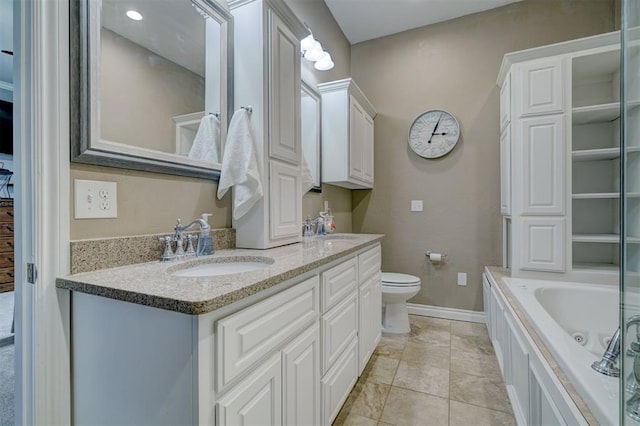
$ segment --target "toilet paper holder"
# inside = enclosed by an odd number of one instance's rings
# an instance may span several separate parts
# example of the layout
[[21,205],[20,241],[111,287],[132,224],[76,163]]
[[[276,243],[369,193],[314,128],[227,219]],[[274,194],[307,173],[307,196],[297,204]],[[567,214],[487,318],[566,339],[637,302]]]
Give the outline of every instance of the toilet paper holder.
[[432,253],[433,255],[440,254],[441,256],[441,261],[443,261],[449,256],[445,253],[438,253],[430,251],[427,251],[425,254],[426,257],[433,261],[431,258]]

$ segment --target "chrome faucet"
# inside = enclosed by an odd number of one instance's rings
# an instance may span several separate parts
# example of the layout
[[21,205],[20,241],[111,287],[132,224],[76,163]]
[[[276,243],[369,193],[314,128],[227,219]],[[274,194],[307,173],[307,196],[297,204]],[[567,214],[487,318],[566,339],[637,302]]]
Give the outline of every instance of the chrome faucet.
[[[208,218],[212,214],[204,213],[201,218],[196,219],[187,225],[186,226],[182,225],[181,219],[177,219],[177,222],[174,228],[175,232],[175,239],[178,244],[175,255],[178,256],[178,250],[183,250],[182,243],[184,241],[183,232],[188,231],[198,224],[199,228],[199,235],[197,240],[197,244],[195,252],[196,256],[203,256],[213,254],[215,251],[210,231],[211,231],[210,225],[208,223]],[[181,254],[184,255],[184,250]]]
[[[621,334],[619,326],[610,341],[601,360],[594,362],[591,366],[591,368],[598,372],[608,376],[619,377],[620,373],[619,369],[615,365],[620,352],[620,342]],[[629,324],[627,324],[628,329]]]

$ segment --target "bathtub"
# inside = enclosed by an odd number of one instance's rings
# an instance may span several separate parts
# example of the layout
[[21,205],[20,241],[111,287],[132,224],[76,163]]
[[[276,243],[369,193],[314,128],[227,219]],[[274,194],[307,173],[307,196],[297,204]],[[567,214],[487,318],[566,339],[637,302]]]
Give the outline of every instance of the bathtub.
[[619,379],[606,376],[595,371],[590,367],[592,363],[602,357],[609,340],[618,327],[618,289],[612,286],[512,278],[503,278],[503,282],[517,300],[529,321],[557,362],[598,421],[604,425],[619,424]]

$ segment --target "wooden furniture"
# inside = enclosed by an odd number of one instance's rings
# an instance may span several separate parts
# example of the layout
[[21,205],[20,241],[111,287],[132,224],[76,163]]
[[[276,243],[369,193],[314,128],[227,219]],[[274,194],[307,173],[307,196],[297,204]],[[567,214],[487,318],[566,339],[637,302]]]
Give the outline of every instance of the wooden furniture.
[[321,94],[322,122],[322,182],[351,189],[369,189],[373,187],[374,179],[374,120],[376,112],[372,105],[361,90],[351,78],[320,84],[317,88]]
[[221,426],[244,424],[279,425],[329,425],[333,422],[381,338],[381,252],[379,243],[374,243],[268,289],[215,311],[196,316],[75,292],[73,299],[74,420],[79,424],[204,424]]
[[13,199],[0,199],[0,293],[14,291],[14,218]]
[[[505,55],[499,75],[500,97],[501,210],[504,217],[504,248],[514,277],[548,272],[576,281],[617,283],[620,231],[619,216],[621,195],[627,198],[627,211],[638,211],[640,207],[640,187],[634,183],[640,182],[640,146],[626,147],[626,156],[629,187],[624,195],[620,193],[620,33],[615,32],[509,54]],[[638,259],[640,255],[640,224],[632,219],[627,227],[628,259]],[[628,90],[631,107],[628,112],[630,122],[636,122],[640,115],[639,89],[635,87]]]
[[300,40],[309,33],[283,0],[231,0],[229,6],[234,19],[235,77],[234,103],[236,107],[251,106],[253,110],[250,118],[253,135],[256,141],[258,162],[262,177],[264,195],[245,216],[232,222],[236,231],[236,247],[264,249],[301,241],[302,235],[301,131],[300,126],[301,79],[300,74]]

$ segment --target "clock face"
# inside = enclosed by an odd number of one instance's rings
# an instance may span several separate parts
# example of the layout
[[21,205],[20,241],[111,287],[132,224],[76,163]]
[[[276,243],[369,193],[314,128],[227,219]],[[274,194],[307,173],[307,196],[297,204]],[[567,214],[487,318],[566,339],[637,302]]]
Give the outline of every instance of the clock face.
[[408,143],[414,152],[420,156],[426,158],[436,158],[444,156],[452,150],[458,142],[460,130],[459,125],[455,117],[451,114],[442,110],[431,110],[419,115],[410,127]]

